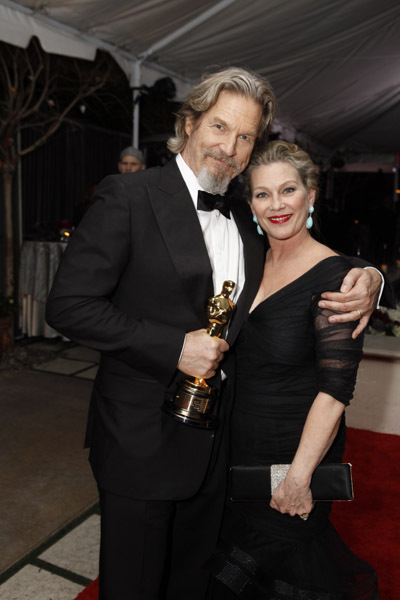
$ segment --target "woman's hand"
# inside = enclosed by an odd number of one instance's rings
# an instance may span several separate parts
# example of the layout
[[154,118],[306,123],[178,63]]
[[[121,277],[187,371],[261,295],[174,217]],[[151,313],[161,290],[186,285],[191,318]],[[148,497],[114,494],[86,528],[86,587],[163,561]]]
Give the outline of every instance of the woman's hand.
[[296,479],[291,476],[289,471],[285,479],[281,481],[274,491],[269,505],[274,509],[284,514],[288,512],[291,516],[308,514],[314,509],[314,504],[310,488],[308,484],[300,484]]
[[272,508],[282,513],[301,516],[309,514],[315,508],[310,487],[311,479],[314,471],[325,455],[336,436],[344,409],[344,405],[331,396],[323,392],[319,392],[314,401],[308,414],[298,448],[286,476],[275,489],[270,502]]

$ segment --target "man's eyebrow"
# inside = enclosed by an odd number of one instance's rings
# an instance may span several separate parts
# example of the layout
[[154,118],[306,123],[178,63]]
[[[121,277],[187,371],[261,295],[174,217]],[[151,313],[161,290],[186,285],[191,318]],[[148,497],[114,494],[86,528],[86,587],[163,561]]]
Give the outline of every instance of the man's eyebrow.
[[211,121],[213,123],[219,123],[223,125],[228,125],[228,124],[224,119],[217,116],[214,116]]
[[[211,119],[210,123],[214,124],[218,123],[227,127],[229,127],[229,123],[227,122],[223,119],[218,117],[219,116],[215,116]],[[258,129],[254,131],[244,132],[243,132],[238,135],[245,135],[255,137],[258,135]]]

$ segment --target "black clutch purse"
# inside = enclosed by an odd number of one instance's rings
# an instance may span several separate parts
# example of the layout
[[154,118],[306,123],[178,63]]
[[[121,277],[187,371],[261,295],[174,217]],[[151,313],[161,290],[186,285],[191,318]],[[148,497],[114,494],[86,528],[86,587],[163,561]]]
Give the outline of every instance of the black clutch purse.
[[[286,477],[290,464],[283,465],[251,466],[230,466],[230,497],[232,501],[269,501],[277,485]],[[348,501],[353,500],[352,465],[348,463],[326,463],[318,466],[314,471],[311,482],[311,490],[314,501]]]

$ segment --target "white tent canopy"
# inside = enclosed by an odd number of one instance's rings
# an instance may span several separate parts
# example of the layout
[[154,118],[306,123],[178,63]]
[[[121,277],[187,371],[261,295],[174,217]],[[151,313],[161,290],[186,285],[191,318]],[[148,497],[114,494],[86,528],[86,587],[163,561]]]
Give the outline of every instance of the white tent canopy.
[[190,84],[205,71],[217,66],[240,65],[257,71],[269,79],[277,95],[280,106],[279,128],[284,130],[282,137],[309,136],[331,150],[338,149],[394,155],[400,151],[400,4],[398,0],[224,0],[218,2],[199,0],[79,0],[74,1],[48,0],[44,3],[36,0],[0,0],[0,39],[19,46],[26,46],[33,35],[38,36],[45,51],[93,59],[98,47],[110,51],[130,78],[132,87],[140,82],[150,85],[160,76],[173,75],[178,85],[178,97],[182,97]]

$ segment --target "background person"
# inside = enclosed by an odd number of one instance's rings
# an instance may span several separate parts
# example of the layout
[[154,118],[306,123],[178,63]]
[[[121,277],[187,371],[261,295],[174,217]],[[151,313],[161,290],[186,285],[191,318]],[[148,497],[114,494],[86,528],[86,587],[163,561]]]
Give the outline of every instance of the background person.
[[146,168],[146,165],[143,153],[138,149],[130,146],[121,151],[120,158],[118,164],[118,169],[119,173],[137,172]]

